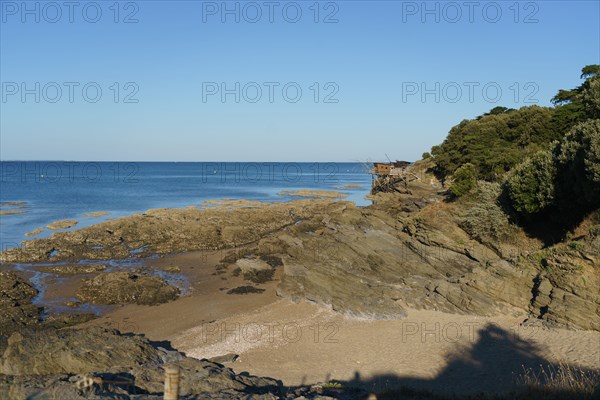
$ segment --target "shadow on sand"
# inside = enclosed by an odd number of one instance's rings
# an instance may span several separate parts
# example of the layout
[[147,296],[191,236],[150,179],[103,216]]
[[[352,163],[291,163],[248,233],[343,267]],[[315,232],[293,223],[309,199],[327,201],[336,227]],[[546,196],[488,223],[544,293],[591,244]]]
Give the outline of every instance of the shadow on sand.
[[[528,391],[519,378],[527,368],[538,372],[541,366],[555,369],[559,367],[539,355],[541,351],[540,346],[531,341],[525,341],[513,332],[502,329],[490,323],[480,334],[479,340],[470,348],[460,349],[450,356],[448,364],[438,375],[431,379],[424,379],[391,375],[382,375],[365,379],[357,371],[353,379],[341,383],[345,387],[359,388],[378,395],[377,399],[459,399],[466,398],[481,399],[485,398],[528,399],[600,399],[600,389],[598,379],[600,375],[600,359],[599,370],[581,371],[595,378],[596,390],[593,395],[582,395],[575,390],[554,389],[546,391]],[[599,349],[589,349],[597,352]]]

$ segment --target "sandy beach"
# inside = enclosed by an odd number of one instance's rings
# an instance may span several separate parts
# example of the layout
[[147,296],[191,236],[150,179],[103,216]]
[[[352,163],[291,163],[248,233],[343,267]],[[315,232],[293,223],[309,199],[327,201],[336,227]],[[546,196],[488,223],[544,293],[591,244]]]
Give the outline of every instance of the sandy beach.
[[524,369],[563,362],[583,368],[596,369],[600,367],[600,332],[545,328],[540,324],[522,324],[526,315],[512,316],[481,317],[411,309],[406,319],[380,320],[359,318],[334,312],[330,307],[306,302],[296,303],[277,297],[276,292],[280,269],[273,281],[260,285],[266,291],[260,294],[228,295],[225,290],[243,284],[243,279],[226,274],[214,274],[214,265],[223,254],[217,253],[192,252],[149,261],[153,269],[176,265],[190,277],[191,290],[178,300],[152,307],[133,305],[120,306],[100,318],[87,323],[141,333],[153,340],[167,340],[189,356],[201,359],[221,356],[232,353],[239,356],[236,361],[227,365],[238,373],[244,372],[279,379],[286,385],[308,385],[333,381],[377,391],[403,386],[444,393],[475,394],[481,392],[501,393],[511,389]]

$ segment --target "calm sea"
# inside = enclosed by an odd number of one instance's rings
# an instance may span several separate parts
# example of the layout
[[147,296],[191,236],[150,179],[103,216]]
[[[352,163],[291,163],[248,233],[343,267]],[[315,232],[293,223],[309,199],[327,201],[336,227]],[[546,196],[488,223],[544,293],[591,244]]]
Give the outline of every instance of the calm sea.
[[[338,190],[348,194],[347,200],[353,201],[360,206],[370,204],[365,198],[370,189],[371,180],[364,165],[359,163],[245,163],[127,162],[80,162],[42,161],[38,162],[2,161],[0,165],[0,203],[0,209],[6,213],[0,216],[0,242],[3,248],[15,247],[23,240],[28,239],[24,234],[54,221],[64,219],[75,219],[79,221],[75,229],[110,219],[144,211],[151,208],[197,206],[205,200],[226,198],[265,201],[290,201],[293,197],[277,195],[284,190],[312,189],[327,190]],[[103,217],[86,217],[81,214],[106,210],[110,215]],[[339,188],[348,184],[359,184],[362,188]],[[47,230],[34,237],[44,237],[54,232]],[[8,202],[25,202],[22,204],[5,204]],[[6,211],[17,212],[7,216]]]

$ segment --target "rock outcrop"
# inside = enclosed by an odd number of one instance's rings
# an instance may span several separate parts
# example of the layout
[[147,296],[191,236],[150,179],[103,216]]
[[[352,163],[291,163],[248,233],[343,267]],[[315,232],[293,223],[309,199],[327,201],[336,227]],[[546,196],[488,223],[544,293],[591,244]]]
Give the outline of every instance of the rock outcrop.
[[154,305],[167,302],[176,299],[180,293],[177,288],[167,284],[162,279],[157,277],[129,272],[109,272],[99,274],[93,278],[85,280],[83,285],[79,289],[76,295],[81,301],[96,304],[127,304]]
[[178,209],[156,209],[127,217],[111,220],[77,230],[66,232],[56,232],[51,237],[23,241],[22,247],[10,249],[0,253],[0,261],[4,263],[31,262],[42,262],[121,259],[133,257],[141,258],[153,254],[166,254],[174,252],[198,250],[215,250],[248,244],[290,225],[315,213],[325,213],[334,201],[313,199],[289,202],[249,206],[243,203],[240,207],[230,206],[218,206],[201,209],[194,207]]
[[441,229],[434,223],[392,213],[375,206],[365,210],[346,206],[337,213],[312,218],[292,227],[270,239],[270,247],[281,249],[285,265],[283,278],[279,290],[280,295],[297,299],[303,298],[332,305],[338,311],[378,318],[395,318],[403,315],[406,307],[435,309],[450,312],[486,315],[527,309],[531,299],[531,287],[535,272],[516,268],[485,247],[470,239],[466,233],[450,224]]
[[257,283],[262,283],[268,281],[273,277],[274,271],[273,267],[267,262],[262,259],[258,258],[243,258],[238,260],[235,264],[236,267],[245,279]]
[[530,309],[533,315],[551,324],[572,327],[583,327],[587,329],[600,330],[600,237],[589,233],[583,240],[571,242],[570,246],[563,244],[545,252],[546,257],[538,257],[542,265],[542,269],[535,278],[532,293],[533,294]]
[[17,332],[9,338],[8,346],[0,358],[0,388],[3,392],[3,398],[18,399],[34,395],[66,399],[111,398],[115,399],[144,398],[161,398],[164,385],[164,368],[167,363],[179,366],[181,373],[180,392],[187,398],[205,398],[236,399],[250,397],[257,399],[279,399],[281,383],[273,379],[257,377],[246,374],[235,374],[232,370],[214,362],[189,358],[171,348],[165,349],[139,335],[123,335],[117,331],[96,327],[45,331],[38,334],[23,335]]
[[78,221],[76,220],[58,220],[60,221],[55,221],[47,225],[46,228],[52,230],[56,230],[67,229],[77,225]]
[[212,399],[217,400],[301,400],[357,400],[367,398],[367,392],[361,389],[327,385],[304,386],[291,388],[283,386],[281,382],[270,378],[254,376],[244,372],[238,374],[224,366],[222,362],[234,362],[237,356],[231,353],[215,360],[190,358],[170,347],[169,343],[150,341],[142,335],[123,334],[118,331],[93,326],[80,329],[47,330],[39,333],[13,334],[9,339],[7,348],[0,356],[0,398],[20,400],[35,398],[70,399],[75,400],[98,399],[140,400],[163,400],[165,367],[172,364],[180,368],[180,398],[190,400]]
[[29,282],[11,272],[0,272],[0,338],[36,325],[38,324],[41,316],[41,308],[33,304],[32,301],[38,292]]
[[[579,242],[577,251],[566,251],[567,245],[562,244],[551,249],[529,250],[526,246],[516,247],[517,257],[498,250],[502,245],[490,247],[472,239],[459,225],[454,214],[456,206],[434,197],[431,204],[423,204],[423,196],[381,194],[379,203],[364,209],[347,206],[325,216],[318,214],[259,243],[258,249],[273,249],[281,255],[285,264],[283,277],[277,293],[296,300],[305,299],[331,305],[337,311],[377,318],[394,318],[402,316],[407,307],[488,316],[501,313],[519,315],[528,312],[552,325],[594,330],[600,330],[600,246],[587,239]],[[544,264],[538,264],[539,252],[552,254]]]

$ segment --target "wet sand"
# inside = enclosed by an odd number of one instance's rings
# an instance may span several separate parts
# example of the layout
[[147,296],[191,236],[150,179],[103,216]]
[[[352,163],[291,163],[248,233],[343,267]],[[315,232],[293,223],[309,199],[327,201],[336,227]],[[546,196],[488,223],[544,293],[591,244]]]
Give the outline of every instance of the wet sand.
[[236,295],[226,294],[228,290],[241,286],[251,285],[240,277],[232,276],[233,267],[224,273],[218,274],[215,267],[227,252],[193,252],[145,261],[146,268],[162,269],[177,266],[188,279],[189,287],[188,292],[175,301],[154,306],[130,305],[116,306],[113,311],[89,323],[120,328],[125,327],[129,331],[146,334],[152,340],[170,340],[185,330],[226,317],[250,312],[277,301],[276,288],[281,270],[276,271],[275,280],[256,286],[266,290],[259,294]]

